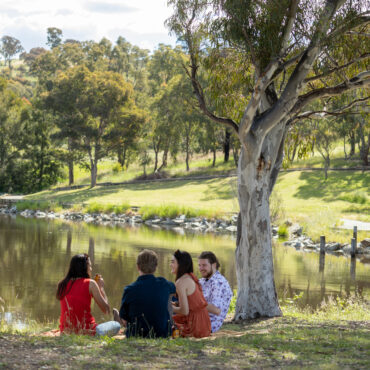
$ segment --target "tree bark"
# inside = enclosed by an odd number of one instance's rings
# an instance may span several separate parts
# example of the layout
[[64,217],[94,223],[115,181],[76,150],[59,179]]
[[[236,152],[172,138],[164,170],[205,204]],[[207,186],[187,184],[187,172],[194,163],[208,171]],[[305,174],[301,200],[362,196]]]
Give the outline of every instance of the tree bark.
[[215,167],[216,159],[216,148],[214,148],[212,149],[213,155],[212,167]]
[[189,171],[190,170],[189,163],[189,159],[190,155],[189,150],[190,145],[189,140],[189,136],[187,132],[186,139],[186,171]]
[[262,157],[256,158],[252,148],[248,153],[243,145],[239,159],[238,172],[238,193],[240,208],[240,239],[236,251],[236,267],[238,286],[238,292],[235,316],[235,320],[241,320],[249,318],[281,316],[282,314],[279,305],[275,288],[274,277],[270,221],[269,198],[270,167]]
[[367,143],[366,143],[364,131],[364,123],[360,121],[359,132],[361,146],[360,147],[360,157],[364,165],[367,166],[369,165],[368,157],[369,153],[370,145],[370,133],[368,134],[368,138]]
[[352,157],[355,155],[355,143],[356,145],[355,139],[355,135],[354,131],[351,131],[349,134],[350,147],[350,151],[349,156]]
[[231,134],[229,129],[226,129],[225,131],[225,135],[223,148],[224,152],[224,161],[225,163],[229,161],[230,149],[230,140]]

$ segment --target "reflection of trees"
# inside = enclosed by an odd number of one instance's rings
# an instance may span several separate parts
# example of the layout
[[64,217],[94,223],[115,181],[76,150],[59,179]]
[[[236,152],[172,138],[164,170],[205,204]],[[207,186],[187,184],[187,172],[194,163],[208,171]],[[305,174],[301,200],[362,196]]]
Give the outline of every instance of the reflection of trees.
[[90,237],[89,239],[89,243],[88,254],[89,255],[92,266],[94,269],[95,261],[95,242],[94,238]]
[[[136,259],[139,252],[145,248],[153,249],[158,253],[159,263],[156,275],[174,281],[174,277],[169,270],[169,264],[172,253],[178,248],[189,251],[194,258],[194,270],[198,275],[197,258],[201,251],[213,250],[221,262],[220,272],[228,279],[232,288],[236,288],[234,260],[234,243],[229,237],[208,235],[188,235],[180,236],[170,231],[157,232],[143,228],[138,230],[130,230],[119,227],[110,228],[93,225],[61,223],[57,221],[0,217],[0,296],[6,300],[7,305],[25,312],[29,317],[40,320],[51,319],[56,320],[59,315],[59,303],[54,297],[57,282],[66,274],[72,254],[88,251],[94,261],[93,272],[102,274],[106,284],[106,290],[111,306],[119,306],[124,287],[137,279]],[[338,294],[339,284],[343,284],[345,291],[352,292],[356,283],[356,292],[361,296],[370,290],[370,280],[364,277],[368,270],[361,264],[356,265],[356,282],[350,279],[348,260],[326,255],[325,272],[318,273],[318,254],[304,254],[291,248],[276,246],[273,251],[274,258],[276,286],[280,297],[286,292],[286,296],[291,297],[302,291],[306,292],[301,303],[307,302],[311,305],[318,305],[326,294]],[[103,319],[97,308],[93,309],[98,319]],[[306,281],[311,281],[308,289]]]

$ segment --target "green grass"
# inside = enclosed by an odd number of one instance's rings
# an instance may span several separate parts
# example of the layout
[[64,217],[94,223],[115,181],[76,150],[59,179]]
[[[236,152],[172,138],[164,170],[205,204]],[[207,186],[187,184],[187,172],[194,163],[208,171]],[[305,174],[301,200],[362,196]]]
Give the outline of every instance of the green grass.
[[39,210],[40,211],[54,211],[56,212],[61,210],[62,208],[57,201],[34,201],[26,200],[24,201],[20,201],[16,203],[17,210],[21,212],[22,211],[26,210],[26,209],[35,211]]
[[368,204],[369,202],[369,198],[367,194],[363,191],[356,191],[356,192],[348,194],[345,194],[340,197],[340,199],[351,203],[362,204]]
[[314,312],[298,309],[294,303],[298,296],[292,303],[284,302],[282,308],[285,317],[247,321],[236,324],[225,324],[217,337],[199,340],[185,339],[146,339],[134,338],[118,340],[106,337],[98,338],[71,335],[54,338],[39,337],[36,333],[51,329],[50,325],[40,326],[24,332],[0,327],[0,349],[1,367],[30,367],[31,361],[33,367],[68,368],[172,368],[288,368],[369,368],[370,364],[369,350],[370,342],[370,331],[369,327],[370,313],[368,304],[351,298],[345,301],[329,300]]
[[130,209],[130,204],[127,202],[118,202],[118,204],[104,204],[93,202],[87,205],[84,209],[85,212],[90,213],[108,213],[123,214]]
[[[279,225],[287,219],[297,222],[304,227],[304,231],[315,240],[319,240],[320,235],[326,235],[327,241],[349,242],[351,238],[351,230],[338,230],[333,227],[340,225],[340,218],[356,219],[361,221],[370,222],[370,202],[369,197],[365,196],[370,186],[370,173],[358,171],[333,171],[329,173],[329,177],[326,181],[320,171],[297,171],[293,172],[281,172],[272,196],[274,200],[273,213],[281,215],[273,221]],[[238,204],[236,194],[236,177],[204,180],[195,180],[191,179],[162,182],[155,182],[104,187],[86,188],[74,190],[62,191],[49,190],[25,196],[27,200],[40,200],[52,202],[59,204],[68,203],[84,204],[100,208],[123,204],[142,207],[141,212],[146,219],[151,214],[157,214],[167,218],[172,214],[193,214],[212,217],[233,212],[238,212]],[[359,232],[359,239],[367,237],[366,232]]]
[[215,211],[198,209],[184,206],[180,206],[175,204],[165,204],[167,205],[151,206],[144,206],[140,208],[139,212],[142,216],[143,220],[154,218],[156,216],[162,218],[175,218],[181,215],[185,215],[187,218],[196,217],[216,218],[221,216],[220,212]]
[[289,232],[288,231],[288,227],[284,224],[282,225],[280,225],[278,229],[278,235],[280,238],[284,238],[288,236]]

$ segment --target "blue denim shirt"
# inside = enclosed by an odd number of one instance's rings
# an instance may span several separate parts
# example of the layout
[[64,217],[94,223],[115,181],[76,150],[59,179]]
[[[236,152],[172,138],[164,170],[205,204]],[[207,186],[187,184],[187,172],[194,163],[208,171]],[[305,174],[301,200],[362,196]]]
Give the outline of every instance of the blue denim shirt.
[[176,289],[174,283],[168,281],[164,278],[155,276],[151,274],[147,274],[138,277],[136,281],[124,288],[120,312],[120,317],[128,322],[126,333],[126,337],[134,336],[153,337],[168,337],[171,333],[171,325],[168,307],[169,296],[176,293]]

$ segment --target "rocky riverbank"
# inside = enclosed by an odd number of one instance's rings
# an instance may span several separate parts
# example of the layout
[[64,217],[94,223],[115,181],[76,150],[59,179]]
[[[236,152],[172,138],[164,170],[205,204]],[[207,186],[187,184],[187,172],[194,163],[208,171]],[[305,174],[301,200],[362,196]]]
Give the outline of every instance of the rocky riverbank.
[[[153,228],[160,229],[170,229],[183,235],[185,232],[204,233],[227,233],[235,235],[237,231],[237,214],[232,215],[229,219],[223,219],[187,218],[184,214],[174,218],[162,218],[156,217],[144,220],[141,215],[135,212],[130,212],[122,214],[91,213],[74,212],[70,211],[62,212],[49,212],[29,210],[18,211],[16,206],[0,208],[0,214],[5,214],[18,215],[28,218],[32,217],[42,219],[57,219],[78,222],[83,222],[103,225],[107,226],[112,225],[122,225],[137,226],[146,225]],[[320,244],[315,242],[306,235],[303,234],[303,229],[300,225],[285,221],[288,230],[289,240],[282,243],[286,246],[294,247],[296,250],[304,252],[320,252]],[[332,254],[338,256],[351,256],[351,245],[335,242],[330,242],[325,244],[325,253]],[[370,238],[366,238],[357,244],[356,253],[363,261],[370,263]],[[272,228],[272,235],[274,239],[278,239],[278,227],[273,225]]]
[[174,218],[162,218],[156,217],[144,220],[141,215],[135,212],[130,212],[122,214],[91,213],[73,212],[69,211],[57,213],[52,211],[48,212],[29,210],[17,211],[16,205],[9,208],[5,207],[0,209],[0,214],[17,214],[23,217],[29,218],[30,217],[52,219],[57,219],[106,225],[114,224],[125,225],[123,224],[138,226],[144,224],[156,228],[170,228],[176,231],[189,230],[196,232],[217,232],[236,233],[237,229],[236,224],[238,215],[233,215],[228,219],[215,219],[209,220],[205,218],[196,217],[192,218],[187,218],[184,214]]
[[[320,243],[316,243],[310,238],[306,235],[303,234],[303,229],[297,224],[293,225],[288,222],[289,230],[290,240],[283,242],[283,245],[293,247],[297,250],[304,252],[315,252],[320,253]],[[330,243],[325,243],[324,249],[325,253],[332,254],[338,256],[351,256],[351,252],[352,246],[348,243],[328,242]],[[370,238],[367,238],[357,243],[356,248],[356,255],[361,258],[361,262],[370,263]]]

